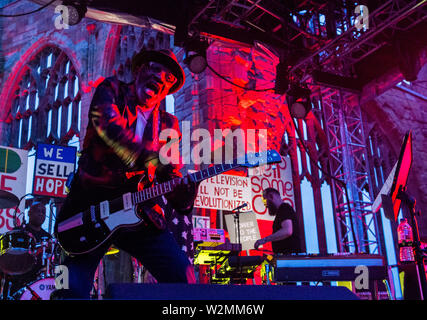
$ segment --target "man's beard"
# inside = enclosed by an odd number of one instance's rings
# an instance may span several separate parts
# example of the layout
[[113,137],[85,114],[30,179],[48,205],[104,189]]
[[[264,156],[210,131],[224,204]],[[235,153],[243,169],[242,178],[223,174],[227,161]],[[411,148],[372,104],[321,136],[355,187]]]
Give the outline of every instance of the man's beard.
[[269,205],[267,207],[269,214],[269,215],[274,216],[278,213],[277,212],[278,207],[277,207],[273,204]]

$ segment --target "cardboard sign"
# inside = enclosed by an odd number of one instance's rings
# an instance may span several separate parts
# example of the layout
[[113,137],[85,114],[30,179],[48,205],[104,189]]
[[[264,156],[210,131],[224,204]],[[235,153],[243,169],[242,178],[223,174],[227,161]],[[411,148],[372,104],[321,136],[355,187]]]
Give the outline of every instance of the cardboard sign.
[[277,164],[256,168],[250,172],[251,190],[252,195],[251,204],[252,209],[257,216],[257,219],[273,221],[274,217],[269,215],[263,202],[262,195],[263,190],[269,187],[275,188],[280,194],[284,202],[289,203],[295,210],[294,191],[290,158],[282,156],[282,162]]
[[192,222],[193,228],[206,228],[204,229],[210,228],[210,217],[208,216],[201,216],[193,215],[192,218]]
[[230,211],[245,203],[249,205],[241,211],[251,211],[251,199],[250,178],[246,177],[225,174],[221,174],[205,180],[200,183],[197,196],[194,205],[197,208],[201,208],[223,210]]
[[[240,235],[240,242],[242,245],[242,250],[250,250],[254,249],[254,244],[256,240],[260,239],[260,234],[256,216],[254,212],[246,212],[239,215]],[[234,213],[225,215],[225,219],[230,238],[230,243],[238,243],[238,237],[237,224],[234,217]]]
[[68,147],[46,144],[39,144],[37,149],[35,165],[35,169],[33,189],[33,194],[54,197],[66,197],[66,182],[70,174],[74,172],[76,159],[76,153],[77,149],[74,147]]
[[[28,151],[24,150],[7,147],[0,147],[0,189],[15,196],[19,199],[25,196],[26,192],[27,174]],[[13,221],[15,213],[15,206],[12,207],[0,209],[0,233],[4,233],[13,229],[14,225]],[[22,215],[18,215],[25,210],[25,201],[22,200],[16,213],[18,219],[17,223],[20,224],[22,220]]]

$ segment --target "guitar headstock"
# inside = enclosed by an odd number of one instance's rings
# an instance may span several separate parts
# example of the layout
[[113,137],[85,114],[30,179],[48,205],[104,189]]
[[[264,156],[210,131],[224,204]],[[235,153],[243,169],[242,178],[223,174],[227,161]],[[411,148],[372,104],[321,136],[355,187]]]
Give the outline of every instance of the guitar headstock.
[[249,153],[245,155],[245,156],[238,159],[238,162],[241,166],[250,168],[257,167],[262,165],[269,164],[280,163],[282,159],[281,158],[280,154],[275,150],[271,149],[266,151],[261,152]]

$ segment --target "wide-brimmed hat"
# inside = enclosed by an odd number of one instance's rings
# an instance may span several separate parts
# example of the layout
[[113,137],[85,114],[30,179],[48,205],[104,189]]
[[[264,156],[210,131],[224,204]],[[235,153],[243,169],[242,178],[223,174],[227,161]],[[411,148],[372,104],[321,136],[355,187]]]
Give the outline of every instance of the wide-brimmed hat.
[[145,50],[143,48],[140,52],[133,56],[132,61],[132,72],[134,72],[143,64],[151,61],[159,63],[167,67],[174,75],[177,79],[177,82],[171,88],[167,94],[171,94],[177,92],[183,85],[185,81],[185,74],[183,69],[179,64],[175,55],[172,51],[167,49],[158,50]]

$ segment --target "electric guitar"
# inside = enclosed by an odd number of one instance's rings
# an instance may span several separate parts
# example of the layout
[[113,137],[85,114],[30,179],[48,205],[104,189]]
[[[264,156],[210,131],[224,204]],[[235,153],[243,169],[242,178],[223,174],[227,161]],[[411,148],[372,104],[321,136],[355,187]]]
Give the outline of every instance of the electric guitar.
[[[182,178],[176,178],[133,193],[129,192],[113,200],[106,200],[90,207],[83,211],[75,214],[71,217],[63,221],[58,223],[57,239],[62,248],[68,253],[74,255],[83,254],[93,251],[107,241],[118,229],[134,227],[150,221],[160,228],[166,224],[162,222],[163,216],[155,211],[147,208],[141,209],[141,205],[144,203],[173,191],[174,187],[180,183]],[[243,158],[241,158],[231,164],[220,164],[189,174],[190,181],[197,183],[209,178],[239,167],[254,167],[266,164],[280,163],[281,157],[277,151],[273,150],[269,150],[264,152],[248,154]]]

